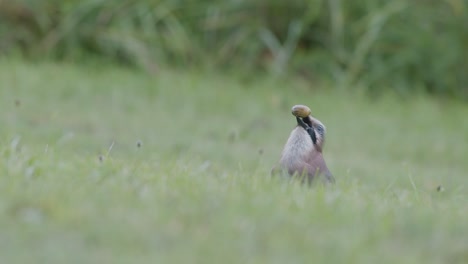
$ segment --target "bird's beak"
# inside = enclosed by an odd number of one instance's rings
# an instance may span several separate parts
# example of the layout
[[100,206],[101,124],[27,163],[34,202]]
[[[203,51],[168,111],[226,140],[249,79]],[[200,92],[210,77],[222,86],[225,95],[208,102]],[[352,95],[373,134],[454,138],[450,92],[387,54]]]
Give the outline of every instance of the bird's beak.
[[308,117],[302,117],[304,118],[298,117],[296,117],[297,123],[297,125],[301,126],[305,128],[307,127],[305,126],[312,127],[312,121],[310,117],[311,116],[306,116]]
[[317,140],[315,132],[313,128],[312,127],[312,122],[310,116],[304,118],[296,117],[296,118],[298,126],[300,126],[305,130],[307,131],[311,138],[313,143],[316,144]]

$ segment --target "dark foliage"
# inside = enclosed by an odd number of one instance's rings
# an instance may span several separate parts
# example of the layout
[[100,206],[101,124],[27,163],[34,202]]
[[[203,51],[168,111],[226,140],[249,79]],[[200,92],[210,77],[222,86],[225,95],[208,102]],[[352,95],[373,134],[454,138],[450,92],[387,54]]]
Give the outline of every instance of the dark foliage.
[[442,1],[438,0],[410,1],[361,0],[357,1],[329,0],[292,0],[288,1],[276,0],[186,1],[170,0],[152,1],[62,0],[39,1],[29,0],[0,0],[0,52],[4,54],[18,52],[32,58],[75,59],[90,56],[99,56],[129,65],[134,65],[153,71],[161,64],[192,66],[208,63],[221,68],[237,67],[251,71],[267,69],[276,74],[299,74],[311,79],[332,79],[343,87],[365,86],[374,94],[389,89],[404,95],[416,91],[424,91],[435,95],[456,97],[468,99],[468,0]]

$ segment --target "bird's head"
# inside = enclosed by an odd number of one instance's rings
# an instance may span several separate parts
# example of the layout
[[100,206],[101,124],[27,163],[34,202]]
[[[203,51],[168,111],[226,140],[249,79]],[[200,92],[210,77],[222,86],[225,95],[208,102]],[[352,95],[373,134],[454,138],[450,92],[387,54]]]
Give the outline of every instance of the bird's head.
[[321,152],[323,148],[325,137],[326,129],[322,122],[312,116],[310,110],[307,106],[301,105],[297,105],[292,108],[292,113],[296,118],[298,127],[299,126],[306,130],[310,137],[316,149]]

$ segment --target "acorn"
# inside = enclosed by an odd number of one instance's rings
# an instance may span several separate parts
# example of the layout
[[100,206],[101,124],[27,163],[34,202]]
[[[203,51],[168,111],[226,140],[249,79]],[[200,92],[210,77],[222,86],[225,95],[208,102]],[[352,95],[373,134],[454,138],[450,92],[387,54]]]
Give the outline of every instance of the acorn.
[[310,108],[304,105],[294,105],[292,108],[292,114],[297,117],[304,118],[310,115],[311,113],[311,112]]

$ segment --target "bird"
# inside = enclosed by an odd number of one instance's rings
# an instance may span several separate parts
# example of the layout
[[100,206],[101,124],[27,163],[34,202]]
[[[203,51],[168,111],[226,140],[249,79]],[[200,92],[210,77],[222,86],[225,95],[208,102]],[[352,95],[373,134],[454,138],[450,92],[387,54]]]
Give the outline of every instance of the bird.
[[322,154],[325,140],[326,128],[322,122],[311,115],[310,108],[304,105],[296,105],[292,107],[292,113],[296,118],[297,124],[291,132],[282,151],[279,164],[272,169],[271,174],[274,175],[281,174],[293,177],[300,177],[302,181],[311,184],[315,179],[320,177],[326,183],[335,183],[334,177],[328,168]]

